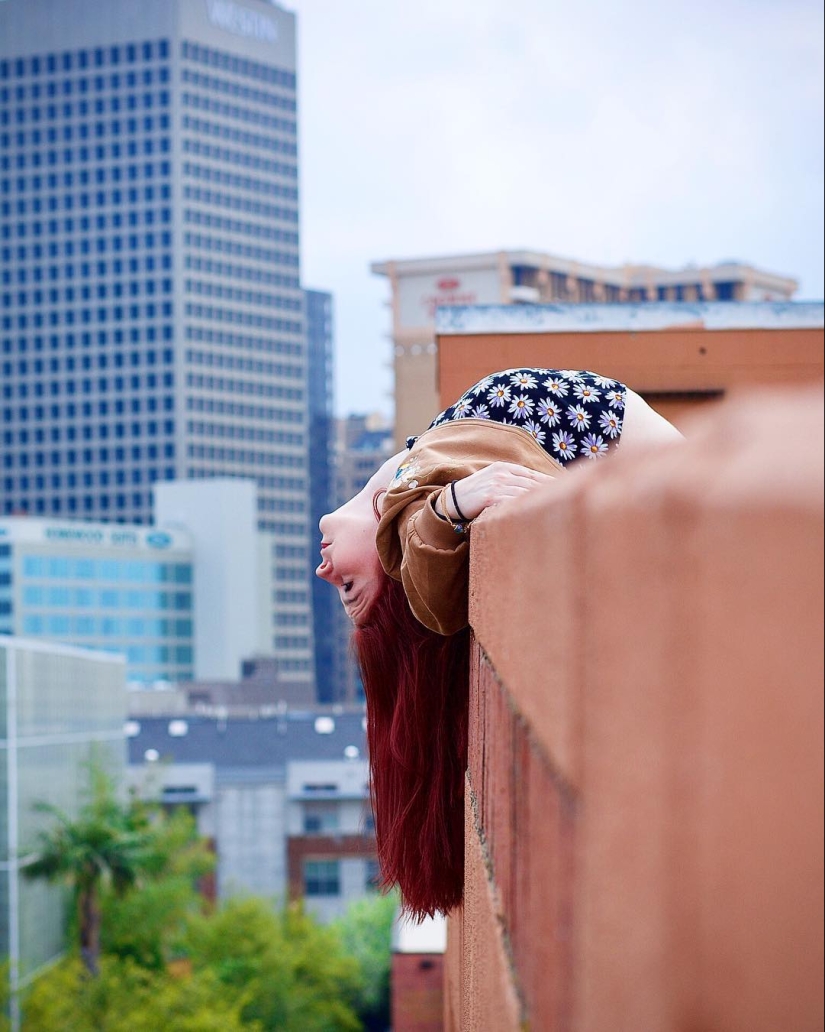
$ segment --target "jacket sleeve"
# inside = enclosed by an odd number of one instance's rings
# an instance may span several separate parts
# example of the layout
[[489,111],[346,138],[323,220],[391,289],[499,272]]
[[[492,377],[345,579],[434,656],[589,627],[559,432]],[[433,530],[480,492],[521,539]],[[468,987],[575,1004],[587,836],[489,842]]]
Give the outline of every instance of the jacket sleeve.
[[397,470],[382,502],[382,512],[376,535],[376,545],[383,568],[388,575],[402,582],[413,613],[422,624],[439,634],[450,635],[468,624],[469,535],[456,533],[450,525],[436,516],[432,504],[445,485],[454,480],[459,480],[498,460],[510,461],[556,476],[564,471],[524,430],[483,420],[466,419],[429,430],[419,438]]
[[442,635],[451,635],[468,624],[469,539],[467,535],[458,533],[436,515],[433,506],[441,488],[436,487],[424,497],[410,503],[398,518],[397,527],[401,553],[400,576],[410,606],[417,619],[428,628]]

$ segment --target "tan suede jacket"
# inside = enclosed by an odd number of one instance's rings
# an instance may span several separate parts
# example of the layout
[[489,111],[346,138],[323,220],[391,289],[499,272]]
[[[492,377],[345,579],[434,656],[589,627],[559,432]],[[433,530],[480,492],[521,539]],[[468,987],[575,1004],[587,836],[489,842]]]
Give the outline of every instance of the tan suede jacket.
[[402,582],[413,613],[422,624],[439,634],[448,635],[460,630],[468,624],[469,540],[436,515],[432,505],[443,487],[452,481],[461,479],[496,461],[513,462],[556,477],[563,469],[528,432],[517,427],[481,419],[468,418],[449,422],[428,430],[419,437],[399,467],[382,503],[382,513],[377,532],[377,548],[382,565],[388,575]]

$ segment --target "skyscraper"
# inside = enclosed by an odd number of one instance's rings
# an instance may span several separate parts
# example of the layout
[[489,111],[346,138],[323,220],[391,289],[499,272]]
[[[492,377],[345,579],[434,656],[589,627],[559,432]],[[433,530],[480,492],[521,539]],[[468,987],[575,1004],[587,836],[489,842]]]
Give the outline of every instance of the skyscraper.
[[[367,415],[352,414],[337,421],[337,436],[335,454],[336,506],[343,504],[364,488],[371,477],[393,453],[392,428],[380,412]],[[335,652],[335,687],[334,702],[358,702],[364,699],[363,685],[350,648],[350,639],[353,627],[333,591],[328,591],[334,600]]]
[[311,580],[317,697],[319,702],[330,702],[336,699],[336,609],[338,602],[328,585],[312,576],[320,552],[321,536],[318,526],[320,518],[336,506],[335,475],[333,466],[335,443],[335,423],[333,405],[333,300],[331,294],[315,290],[305,290],[308,364],[309,452],[310,506],[310,558],[309,569]]
[[227,476],[254,477],[258,485],[258,527],[272,535],[272,559],[282,620],[306,625],[305,642],[291,662],[312,673],[309,617],[306,353],[299,271],[295,16],[264,0],[110,0],[103,6],[91,0],[8,0],[0,6],[0,257],[2,261],[2,511],[148,523],[151,510],[151,485],[158,480]]

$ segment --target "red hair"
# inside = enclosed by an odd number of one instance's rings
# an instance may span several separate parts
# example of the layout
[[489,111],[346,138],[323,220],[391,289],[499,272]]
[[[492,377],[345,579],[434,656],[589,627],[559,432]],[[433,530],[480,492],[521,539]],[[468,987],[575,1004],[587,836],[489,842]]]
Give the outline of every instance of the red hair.
[[364,624],[355,630],[351,643],[361,671],[367,703],[367,732],[371,778],[371,792],[382,884],[385,889],[397,884],[401,890],[403,910],[416,920],[452,909],[462,901],[464,876],[464,777],[466,765],[469,694],[469,628],[447,637],[425,628],[412,614],[402,584],[386,576]]

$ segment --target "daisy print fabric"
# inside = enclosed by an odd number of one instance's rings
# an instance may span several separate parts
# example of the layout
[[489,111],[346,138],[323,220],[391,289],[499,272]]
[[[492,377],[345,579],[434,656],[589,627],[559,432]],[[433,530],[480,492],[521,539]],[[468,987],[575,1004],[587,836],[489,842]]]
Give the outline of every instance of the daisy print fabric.
[[[433,420],[428,429],[469,417],[485,419],[518,427],[528,433],[558,462],[566,464],[583,459],[597,460],[612,451],[619,442],[623,424],[626,388],[621,382],[589,371],[565,369],[517,368],[489,375],[470,388],[455,402]],[[409,437],[406,443],[411,448],[417,438]]]

